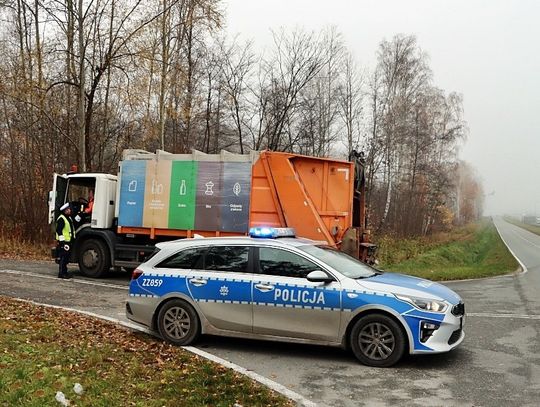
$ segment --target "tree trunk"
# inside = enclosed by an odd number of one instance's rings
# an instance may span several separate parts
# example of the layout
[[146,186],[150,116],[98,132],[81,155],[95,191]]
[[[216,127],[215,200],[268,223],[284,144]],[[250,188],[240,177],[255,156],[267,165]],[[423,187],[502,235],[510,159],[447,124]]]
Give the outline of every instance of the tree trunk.
[[79,79],[78,84],[79,88],[78,97],[78,107],[77,112],[79,143],[79,165],[81,166],[80,171],[85,173],[86,169],[86,136],[85,129],[86,125],[85,110],[85,76],[86,72],[85,65],[84,25],[83,0],[79,0],[77,13],[78,27],[78,46],[79,60],[78,73]]
[[161,145],[161,149],[165,150],[165,123],[166,119],[165,104],[165,99],[167,76],[169,61],[169,47],[170,43],[169,36],[170,32],[168,19],[170,14],[168,10],[167,0],[162,0],[163,4],[161,24],[161,73],[160,80],[159,103],[159,137]]

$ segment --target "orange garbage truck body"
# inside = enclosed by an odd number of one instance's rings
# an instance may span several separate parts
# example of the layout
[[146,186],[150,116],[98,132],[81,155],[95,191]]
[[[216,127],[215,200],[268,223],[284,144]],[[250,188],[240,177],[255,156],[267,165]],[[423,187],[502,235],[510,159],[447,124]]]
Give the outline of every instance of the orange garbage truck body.
[[296,231],[297,235],[319,241],[326,241],[329,245],[337,246],[348,228],[352,227],[354,168],[351,162],[274,152],[263,152],[253,167],[250,215],[250,226],[293,227]]
[[118,175],[102,174],[55,174],[53,188],[49,196],[49,222],[58,217],[58,209],[64,202],[71,202],[91,190],[94,197],[94,211],[77,225],[77,240],[71,261],[78,262],[82,273],[92,277],[97,277],[108,271],[110,267],[133,269],[153,252],[155,243],[166,240],[197,236],[224,236],[247,235],[251,227],[261,226],[294,228],[297,236],[323,242],[369,263],[370,246],[365,221],[364,181],[361,163],[287,153],[266,151],[243,154],[206,154],[195,151],[191,154],[172,154],[160,151],[154,154],[139,150],[126,150],[120,163]]

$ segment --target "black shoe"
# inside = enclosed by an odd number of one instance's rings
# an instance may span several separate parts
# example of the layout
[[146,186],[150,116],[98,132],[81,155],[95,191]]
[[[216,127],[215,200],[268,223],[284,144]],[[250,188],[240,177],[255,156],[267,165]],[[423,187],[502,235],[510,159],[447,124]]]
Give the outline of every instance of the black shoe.
[[65,274],[67,275],[63,275],[59,276],[59,278],[64,279],[71,279],[73,276],[70,274]]

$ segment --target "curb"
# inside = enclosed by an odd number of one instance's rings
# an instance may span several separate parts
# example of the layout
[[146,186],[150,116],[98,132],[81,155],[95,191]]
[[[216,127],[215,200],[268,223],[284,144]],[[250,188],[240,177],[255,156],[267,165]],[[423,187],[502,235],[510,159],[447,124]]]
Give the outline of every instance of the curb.
[[[274,381],[231,362],[192,346],[182,346],[180,347],[194,354],[233,370],[248,377],[294,401],[300,406],[309,407],[315,407],[318,405],[303,396]],[[17,298],[13,298],[14,300],[40,306],[68,311],[100,319],[137,331],[159,338],[156,333],[148,329],[139,326],[133,323],[122,321],[118,319],[97,314],[92,312],[66,307],[48,304],[40,303],[30,300]]]

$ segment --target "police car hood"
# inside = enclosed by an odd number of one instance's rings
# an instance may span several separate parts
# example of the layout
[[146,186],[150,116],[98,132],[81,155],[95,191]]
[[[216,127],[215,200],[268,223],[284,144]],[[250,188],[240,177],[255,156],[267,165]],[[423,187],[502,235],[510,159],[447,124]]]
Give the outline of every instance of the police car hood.
[[404,295],[441,300],[445,300],[454,305],[459,303],[461,299],[456,293],[444,285],[427,280],[419,278],[396,273],[385,272],[365,279],[357,280],[359,284],[369,289],[376,291],[381,291]]

